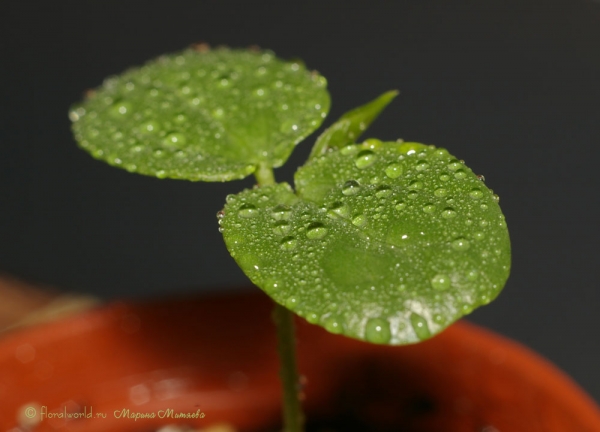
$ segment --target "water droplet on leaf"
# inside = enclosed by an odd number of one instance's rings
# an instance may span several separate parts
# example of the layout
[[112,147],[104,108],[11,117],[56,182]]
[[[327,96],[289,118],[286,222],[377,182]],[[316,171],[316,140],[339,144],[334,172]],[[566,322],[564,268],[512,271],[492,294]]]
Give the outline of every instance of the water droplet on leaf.
[[273,232],[277,235],[278,235],[282,236],[286,234],[290,231],[291,227],[286,221],[278,221],[273,228]]
[[469,192],[469,196],[474,199],[479,199],[483,197],[483,192],[478,188],[474,188]]
[[166,146],[171,147],[180,147],[186,144],[186,136],[180,133],[170,133],[164,138],[163,142]]
[[380,318],[372,318],[367,321],[365,329],[365,336],[366,340],[373,343],[386,344],[390,341],[391,337],[390,325],[388,320]]
[[436,208],[435,205],[431,204],[428,204],[423,207],[423,211],[426,213],[430,214],[434,212],[435,212]]
[[307,238],[312,239],[321,239],[327,234],[328,230],[323,224],[319,223],[315,223],[308,227],[306,234]]
[[348,206],[341,202],[337,202],[330,206],[330,213],[344,218],[348,217],[350,211]]
[[442,188],[439,188],[434,191],[434,195],[437,197],[445,197],[447,194],[448,193],[446,189]]
[[352,221],[353,225],[360,227],[365,225],[367,223],[367,219],[365,215],[364,215],[361,214],[354,217],[353,217]]
[[256,207],[254,205],[250,204],[243,204],[245,205],[241,206],[238,212],[238,215],[243,218],[252,218],[257,216],[258,215],[258,211]]
[[410,318],[411,324],[416,335],[420,340],[428,339],[431,335],[428,325],[427,321],[420,315],[416,313],[411,313]]
[[296,248],[297,244],[297,240],[293,237],[289,236],[289,237],[284,238],[281,243],[281,248],[284,250],[292,250]]
[[386,186],[381,186],[379,187],[378,187],[376,192],[375,195],[379,198],[381,198],[389,196],[391,193],[392,192],[390,187]]
[[291,210],[288,208],[282,205],[278,205],[272,210],[271,215],[275,220],[288,220],[291,216]]
[[338,334],[342,333],[343,329],[341,322],[335,317],[330,317],[325,320],[324,326],[326,330],[332,333],[337,334]]
[[401,164],[397,163],[391,163],[386,167],[385,172],[386,176],[393,179],[397,178],[401,176],[403,171],[402,166]]
[[373,151],[369,150],[362,150],[356,157],[355,162],[355,166],[360,169],[366,168],[374,163],[377,158],[377,156]]
[[455,178],[458,179],[463,179],[467,177],[467,175],[465,171],[461,169],[457,171],[456,171],[454,175]]
[[455,217],[456,217],[457,214],[455,210],[449,207],[445,209],[444,209],[441,214],[443,218],[447,219],[451,219]]
[[358,183],[357,182],[353,180],[349,180],[343,185],[342,189],[342,193],[347,196],[351,195],[355,195],[359,191],[360,187]]
[[449,277],[443,274],[438,274],[431,279],[431,286],[435,289],[440,291],[445,290],[449,288],[451,284]]
[[468,250],[470,246],[470,242],[467,239],[463,238],[456,238],[452,243],[452,248],[458,251],[463,251]]

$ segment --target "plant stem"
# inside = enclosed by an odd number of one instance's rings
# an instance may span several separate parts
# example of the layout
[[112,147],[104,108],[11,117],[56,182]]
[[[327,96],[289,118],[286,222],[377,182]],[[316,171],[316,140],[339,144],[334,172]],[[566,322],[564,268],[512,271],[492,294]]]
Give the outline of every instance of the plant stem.
[[[299,377],[297,366],[295,348],[295,341],[294,318],[293,313],[286,308],[276,303],[273,312],[273,320],[276,326],[277,340],[278,350],[280,358],[280,378],[282,383],[283,397],[283,414],[284,432],[303,432],[304,428],[304,417],[299,398]],[[260,164],[255,172],[255,176],[259,186],[263,186],[275,184],[275,180],[273,170],[269,166]]]
[[299,376],[298,376],[295,352],[295,335],[293,317],[293,313],[279,304],[275,304],[273,312],[273,319],[276,325],[278,348],[281,363],[280,376],[283,388],[283,400],[284,432],[303,432],[304,418],[298,395]]
[[273,171],[270,167],[266,165],[260,164],[255,172],[255,176],[259,185],[262,186],[272,185],[275,184],[275,180],[274,176]]

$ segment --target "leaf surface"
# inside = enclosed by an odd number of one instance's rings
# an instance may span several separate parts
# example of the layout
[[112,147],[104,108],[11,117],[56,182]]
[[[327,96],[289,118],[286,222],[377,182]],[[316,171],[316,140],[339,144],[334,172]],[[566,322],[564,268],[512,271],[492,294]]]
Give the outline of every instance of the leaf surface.
[[296,194],[287,183],[257,188],[229,196],[224,211],[220,213],[220,223],[228,250],[252,281],[279,303],[327,330],[370,342],[388,344],[407,344],[429,338],[478,306],[486,304],[498,295],[508,277],[510,265],[510,244],[506,223],[495,196],[473,172],[444,149],[415,143],[384,143],[368,139],[364,144],[351,145],[315,158],[296,173]]
[[242,178],[254,172],[258,165],[277,167],[285,162],[296,145],[319,126],[329,110],[330,101],[324,78],[315,72],[309,72],[298,62],[283,62],[267,51],[234,50],[222,48],[210,51],[187,50],[158,58],[139,68],[130,69],[121,75],[109,78],[81,104],[72,108],[70,112],[74,132],[79,145],[97,158],[132,172],[164,178],[211,181],[223,181]]

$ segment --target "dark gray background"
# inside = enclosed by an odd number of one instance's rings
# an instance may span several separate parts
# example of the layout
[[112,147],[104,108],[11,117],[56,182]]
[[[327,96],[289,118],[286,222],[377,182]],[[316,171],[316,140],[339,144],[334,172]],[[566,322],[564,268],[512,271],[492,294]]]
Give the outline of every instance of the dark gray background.
[[[225,195],[251,185],[251,181],[209,184],[154,179],[130,174],[97,162],[75,146],[66,113],[70,104],[80,99],[83,90],[100,84],[105,76],[200,40],[237,47],[255,44],[273,49],[281,58],[300,57],[328,78],[334,106],[326,123],[388,89],[399,88],[403,93],[374,125],[369,135],[385,139],[401,138],[444,146],[487,178],[487,185],[499,193],[513,242],[513,272],[505,290],[496,302],[475,312],[469,319],[525,343],[563,368],[600,401],[600,327],[597,322],[600,298],[598,166],[597,147],[600,142],[600,3],[582,0],[548,1],[517,0],[353,1],[252,2],[248,1],[2,1],[0,9],[0,270],[26,279],[107,298],[156,296],[175,292],[226,289],[246,284],[246,279],[229,257],[217,229],[215,214],[222,207]],[[279,179],[290,181],[294,168],[309,154],[309,142],[297,149],[287,167],[276,172]]]

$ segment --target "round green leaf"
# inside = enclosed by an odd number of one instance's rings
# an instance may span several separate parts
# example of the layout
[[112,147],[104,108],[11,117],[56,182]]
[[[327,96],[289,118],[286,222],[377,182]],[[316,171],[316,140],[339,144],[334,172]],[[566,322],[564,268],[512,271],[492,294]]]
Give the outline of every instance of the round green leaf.
[[285,184],[257,188],[229,197],[224,211],[219,213],[221,228],[229,251],[251,280],[274,299],[308,320],[333,332],[376,343],[401,344],[417,342],[436,334],[460,317],[496,297],[508,278],[510,263],[510,244],[506,224],[495,195],[461,162],[450,156],[445,149],[417,144],[383,143],[370,139],[363,144],[352,145],[316,158],[297,172],[297,195]]
[[232,50],[223,48],[215,50],[189,50],[158,58],[141,67],[107,79],[102,86],[91,92],[83,103],[72,108],[70,112],[74,132],[79,144],[97,158],[130,171],[153,176],[206,181],[223,181],[242,178],[254,172],[258,165],[280,167],[290,155],[295,145],[317,128],[328,112],[330,101],[326,88],[326,80],[316,72],[308,72],[301,63],[280,61],[269,51]]

